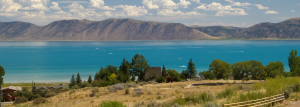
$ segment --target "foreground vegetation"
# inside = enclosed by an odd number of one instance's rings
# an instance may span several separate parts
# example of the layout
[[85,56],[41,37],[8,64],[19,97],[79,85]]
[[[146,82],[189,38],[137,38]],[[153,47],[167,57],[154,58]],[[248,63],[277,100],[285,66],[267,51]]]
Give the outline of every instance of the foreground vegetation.
[[[93,99],[98,98],[97,103],[101,102],[98,106],[102,107],[115,106],[121,107],[126,106],[130,106],[141,107],[145,106],[150,107],[165,107],[198,106],[219,106],[225,103],[239,102],[257,99],[283,93],[284,93],[287,100],[290,96],[294,99],[300,100],[300,97],[294,94],[300,92],[300,79],[292,76],[300,76],[300,67],[299,69],[300,58],[297,54],[297,51],[292,50],[288,59],[291,70],[290,72],[284,72],[283,63],[279,61],[275,62],[271,62],[264,67],[261,62],[253,60],[249,61],[239,62],[232,64],[216,59],[209,65],[209,71],[199,72],[199,77],[195,76],[197,72],[192,59],[188,62],[187,69],[179,73],[175,70],[167,69],[163,64],[162,72],[162,76],[158,77],[151,77],[152,81],[146,80],[146,73],[150,66],[142,55],[136,54],[130,63],[124,58],[119,68],[115,66],[109,65],[105,68],[101,68],[99,72],[96,72],[93,80],[91,75],[89,76],[88,81],[82,81],[79,72],[76,76],[72,75],[69,85],[69,88],[57,89],[37,89],[34,83],[31,90],[25,87],[16,93],[18,97],[14,103],[16,105],[30,101],[32,101],[32,105],[47,104],[53,103],[53,97],[58,97],[58,102],[62,100],[61,98],[74,99],[91,99],[90,103],[96,103]],[[195,87],[187,86],[193,82],[202,83],[194,80],[202,80],[204,79],[218,81],[213,79],[225,79],[221,82],[229,83],[229,85],[211,87],[209,86],[199,86]],[[241,83],[251,80],[266,80],[263,82],[255,81],[255,84],[246,85],[234,84],[238,81],[229,80],[227,79],[242,80],[238,82]],[[179,83],[164,83],[167,76],[173,81]],[[132,102],[127,99],[137,99]],[[188,80],[192,80],[189,82],[183,82]],[[213,81],[203,81],[208,83]],[[112,96],[117,98],[107,98]],[[124,98],[120,100],[121,95]]]

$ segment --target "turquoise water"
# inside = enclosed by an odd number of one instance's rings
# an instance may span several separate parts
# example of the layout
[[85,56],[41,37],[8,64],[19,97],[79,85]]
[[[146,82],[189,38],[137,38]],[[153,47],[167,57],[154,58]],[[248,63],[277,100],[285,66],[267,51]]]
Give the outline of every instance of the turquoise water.
[[167,69],[174,69],[180,72],[187,67],[182,66],[187,64],[191,58],[192,58],[198,72],[201,71],[208,70],[210,64],[214,59],[218,59],[233,63],[248,60],[256,60],[260,61],[265,65],[272,61],[282,61],[285,65],[285,71],[289,71],[287,59],[292,48],[300,51],[300,41],[240,41],[218,40],[213,40],[211,41],[90,41],[50,42],[0,42],[0,64],[6,69],[6,74],[4,77],[4,82],[31,82],[32,80],[38,82],[68,82],[70,79],[72,74],[80,73],[83,80],[87,80],[89,75],[93,75],[103,67],[110,65],[119,66],[121,63],[123,58],[125,58],[131,62],[131,58],[136,54],[144,55],[149,65],[155,67],[165,65]]

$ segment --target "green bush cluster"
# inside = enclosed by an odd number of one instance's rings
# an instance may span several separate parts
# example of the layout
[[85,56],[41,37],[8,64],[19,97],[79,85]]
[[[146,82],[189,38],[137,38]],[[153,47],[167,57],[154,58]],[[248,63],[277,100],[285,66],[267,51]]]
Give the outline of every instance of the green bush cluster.
[[161,83],[165,82],[166,80],[166,78],[164,77],[158,77],[156,81],[156,82]]
[[223,98],[232,97],[235,93],[235,91],[231,88],[226,88],[225,90],[217,94],[217,98],[220,98],[218,99]]
[[126,107],[122,102],[114,101],[104,101],[98,106],[101,107]]
[[187,94],[185,98],[180,97],[173,100],[172,103],[172,104],[176,104],[176,103],[180,105],[186,105],[188,103],[196,104],[199,103],[204,103],[212,101],[215,99],[214,96],[211,95],[211,94],[204,92],[199,95],[189,94]]

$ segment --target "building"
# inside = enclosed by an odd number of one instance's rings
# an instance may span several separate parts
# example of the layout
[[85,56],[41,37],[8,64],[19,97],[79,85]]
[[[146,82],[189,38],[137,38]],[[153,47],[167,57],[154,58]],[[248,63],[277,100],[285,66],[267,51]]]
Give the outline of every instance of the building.
[[161,67],[150,67],[145,73],[145,81],[150,81],[158,79],[157,78],[162,76],[161,69]]
[[2,88],[1,90],[3,94],[3,101],[14,101],[16,97],[15,94],[17,91],[21,91],[23,89],[20,87],[14,86],[10,86],[8,87]]

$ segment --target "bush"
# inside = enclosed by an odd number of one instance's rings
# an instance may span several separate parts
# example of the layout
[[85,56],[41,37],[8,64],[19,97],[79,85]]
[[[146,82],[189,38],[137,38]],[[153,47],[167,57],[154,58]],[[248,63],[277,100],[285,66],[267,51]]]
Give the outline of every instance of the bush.
[[161,83],[165,82],[166,80],[166,78],[164,77],[158,77],[156,81],[156,82]]
[[24,103],[28,101],[28,98],[24,97],[17,97],[13,103],[13,104],[17,104]]
[[230,88],[226,88],[225,90],[217,94],[217,98],[225,98],[233,96],[234,92],[234,90]]
[[124,106],[122,102],[114,101],[104,101],[98,106],[101,107],[126,107],[125,104]]
[[90,97],[94,97],[97,92],[98,94],[99,90],[97,89],[93,89],[95,90],[91,90],[91,92]]
[[33,101],[34,106],[35,105],[39,105],[37,104],[45,103],[47,101],[46,98],[41,97],[36,99]]
[[159,100],[163,97],[160,96],[157,96],[156,99]]
[[186,105],[186,100],[185,99],[180,97],[181,98],[177,98],[173,100],[173,103],[176,104],[182,105]]
[[126,89],[125,90],[125,94],[129,94],[130,93],[128,88]]
[[123,90],[124,88],[125,87],[121,84],[114,84],[116,85],[112,85],[110,88],[119,90]]
[[49,92],[46,96],[46,98],[48,98],[56,95],[57,94],[53,92]]

